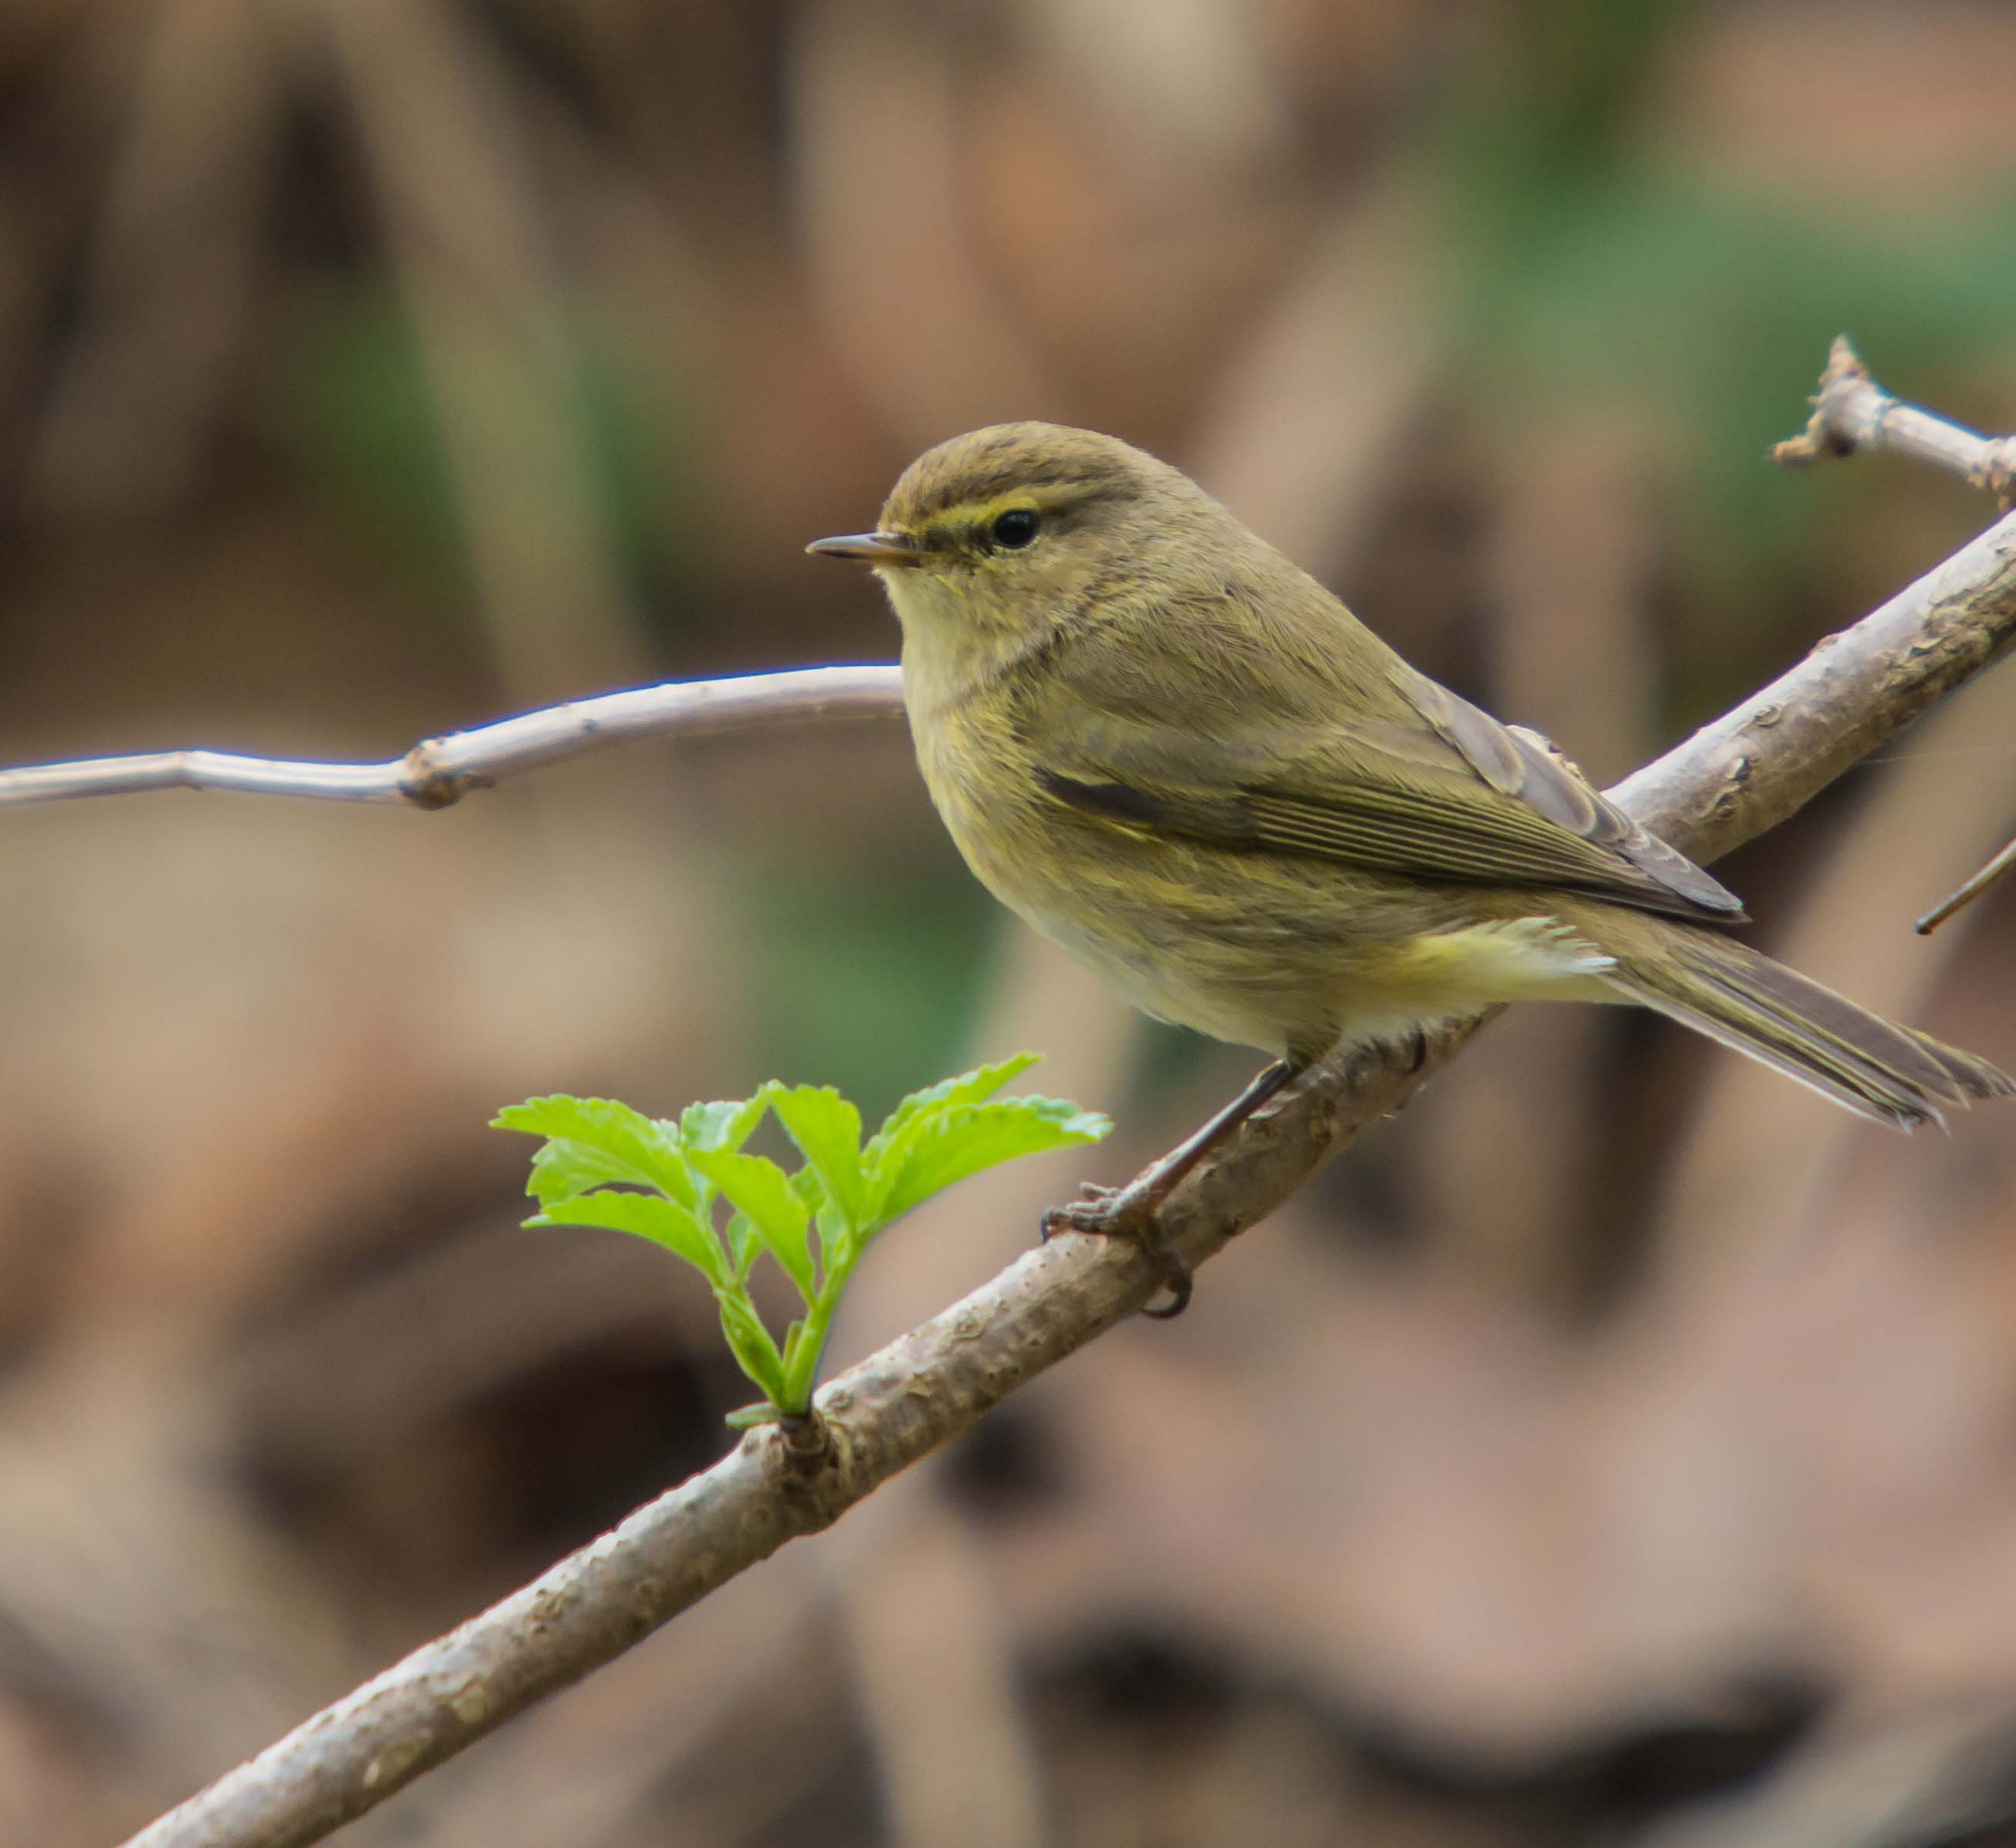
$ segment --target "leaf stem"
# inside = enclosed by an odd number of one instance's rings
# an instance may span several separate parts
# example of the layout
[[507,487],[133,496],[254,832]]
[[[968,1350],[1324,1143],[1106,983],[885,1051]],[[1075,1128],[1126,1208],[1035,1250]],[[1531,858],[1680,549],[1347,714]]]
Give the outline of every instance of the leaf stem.
[[810,1410],[812,1394],[834,1316],[863,1241],[850,1241],[846,1262],[828,1267],[817,1295],[809,1304],[784,1380],[784,1397],[779,1404],[789,1416],[802,1416]]

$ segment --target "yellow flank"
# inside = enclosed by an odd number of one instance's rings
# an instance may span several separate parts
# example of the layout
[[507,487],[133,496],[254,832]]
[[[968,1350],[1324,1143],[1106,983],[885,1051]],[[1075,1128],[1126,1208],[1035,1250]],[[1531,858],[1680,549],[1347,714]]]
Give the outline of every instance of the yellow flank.
[[1405,946],[1393,968],[1395,985],[1418,993],[1427,1013],[1460,1011],[1470,996],[1498,1000],[1572,998],[1607,1001],[1618,998],[1600,979],[1615,968],[1615,960],[1552,917],[1532,917],[1489,922],[1413,938]]

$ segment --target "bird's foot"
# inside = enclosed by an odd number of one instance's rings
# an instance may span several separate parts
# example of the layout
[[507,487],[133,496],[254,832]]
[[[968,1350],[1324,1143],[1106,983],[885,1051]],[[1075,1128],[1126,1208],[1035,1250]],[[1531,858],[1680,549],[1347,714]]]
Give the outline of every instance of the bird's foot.
[[1071,1204],[1046,1209],[1040,1221],[1042,1240],[1046,1242],[1057,1232],[1074,1230],[1099,1234],[1107,1230],[1100,1216],[1108,1213],[1125,1190],[1090,1182],[1081,1183],[1079,1198]]
[[1165,1194],[1138,1183],[1120,1189],[1085,1183],[1078,1201],[1047,1209],[1042,1217],[1042,1235],[1046,1241],[1058,1231],[1075,1231],[1099,1237],[1128,1238],[1138,1244],[1158,1268],[1171,1300],[1162,1307],[1146,1309],[1142,1313],[1152,1319],[1171,1319],[1183,1312],[1193,1295],[1193,1280],[1191,1266],[1175,1248],[1161,1223],[1159,1209]]
[[1175,1150],[1119,1190],[1088,1184],[1078,1201],[1046,1211],[1042,1223],[1044,1237],[1063,1230],[1134,1240],[1157,1267],[1171,1300],[1162,1307],[1142,1312],[1154,1319],[1171,1319],[1183,1312],[1193,1295],[1193,1269],[1174,1245],[1160,1217],[1162,1206],[1186,1177],[1251,1115],[1306,1068],[1307,1061],[1282,1059],[1267,1068],[1240,1094]]

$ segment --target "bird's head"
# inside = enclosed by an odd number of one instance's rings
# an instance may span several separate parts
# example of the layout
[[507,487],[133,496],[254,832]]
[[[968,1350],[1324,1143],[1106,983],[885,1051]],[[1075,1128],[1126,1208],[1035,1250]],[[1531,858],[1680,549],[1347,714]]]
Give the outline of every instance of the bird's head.
[[808,552],[868,564],[882,580],[904,629],[906,679],[923,677],[953,693],[1039,647],[1051,632],[1163,575],[1177,575],[1206,528],[1230,518],[1177,470],[1111,436],[1057,425],[1024,421],[984,427],[934,446],[907,467],[887,498],[875,531],[815,541]]

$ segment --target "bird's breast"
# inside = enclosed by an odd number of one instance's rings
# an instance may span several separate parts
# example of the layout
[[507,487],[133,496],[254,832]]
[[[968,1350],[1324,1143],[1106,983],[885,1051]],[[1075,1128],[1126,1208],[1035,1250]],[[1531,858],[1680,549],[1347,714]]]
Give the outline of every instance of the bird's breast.
[[920,765],[941,818],[973,871],[999,900],[1087,966],[1129,1003],[1154,1015],[1223,1039],[1280,1051],[1286,1043],[1284,1023],[1305,1011],[1300,994],[1308,979],[1288,954],[1296,935],[1248,902],[1244,880],[1202,877],[1196,852],[1075,812],[1042,791],[1035,764],[1006,721],[985,711],[945,708],[912,717]]

